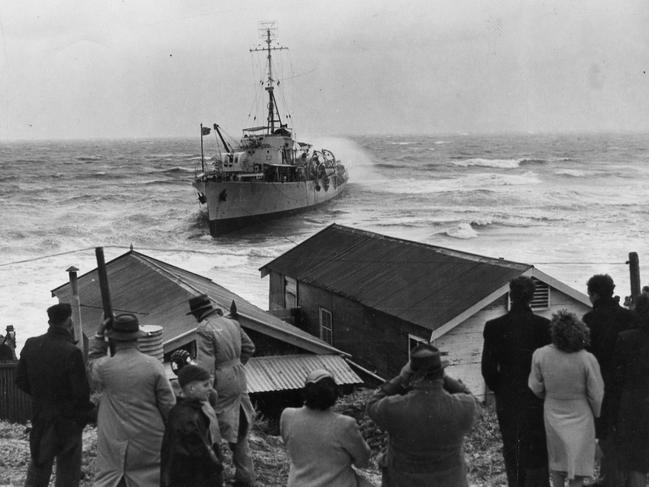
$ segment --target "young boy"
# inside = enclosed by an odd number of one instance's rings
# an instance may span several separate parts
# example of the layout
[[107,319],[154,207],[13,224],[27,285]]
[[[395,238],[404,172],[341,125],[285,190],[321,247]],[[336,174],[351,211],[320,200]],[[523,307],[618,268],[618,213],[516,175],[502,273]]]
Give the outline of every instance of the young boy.
[[162,446],[161,479],[161,487],[193,487],[198,486],[221,487],[223,483],[221,454],[219,446],[221,440],[216,415],[208,401],[212,388],[210,376],[207,370],[192,364],[182,366],[178,373],[178,381],[183,393],[169,414]]

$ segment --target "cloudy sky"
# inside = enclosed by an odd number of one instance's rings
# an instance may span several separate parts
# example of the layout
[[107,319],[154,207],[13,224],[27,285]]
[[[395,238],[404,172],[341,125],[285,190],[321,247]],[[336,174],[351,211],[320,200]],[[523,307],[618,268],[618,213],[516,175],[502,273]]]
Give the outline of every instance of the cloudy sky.
[[261,61],[247,51],[258,42],[258,21],[276,20],[281,43],[291,49],[279,56],[284,101],[302,135],[316,134],[504,132],[621,131],[649,131],[649,3],[644,0],[607,1],[537,0],[264,0],[84,0],[30,1],[0,2],[0,139],[183,136],[196,134],[199,123],[219,122],[232,135],[250,123],[248,114],[264,104],[255,99]]

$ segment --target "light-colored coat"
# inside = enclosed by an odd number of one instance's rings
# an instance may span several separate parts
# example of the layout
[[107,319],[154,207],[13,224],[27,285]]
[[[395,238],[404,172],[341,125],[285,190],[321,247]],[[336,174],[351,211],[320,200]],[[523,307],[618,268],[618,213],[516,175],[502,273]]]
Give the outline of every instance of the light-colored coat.
[[214,376],[215,388],[218,394],[218,398],[214,408],[217,414],[222,437],[230,443],[236,443],[238,438],[240,410],[245,413],[248,425],[252,425],[254,410],[248,394],[244,365],[254,353],[255,349],[254,343],[242,329],[237,321],[219,315],[214,312],[203,317],[197,329],[197,350],[196,363],[207,370]]
[[94,339],[89,356],[91,363],[91,377],[94,385],[101,395],[99,405],[97,425],[97,451],[95,487],[116,487],[123,476],[127,487],[158,487],[160,483],[161,446],[165,428],[164,422],[176,399],[161,362],[155,358],[144,354],[137,350],[135,341],[131,348],[119,349],[112,358],[105,355],[106,347],[104,340]]
[[383,469],[383,487],[467,487],[466,467],[463,455],[463,439],[473,425],[476,409],[475,399],[468,394],[462,393],[452,394],[443,389],[443,380],[423,380],[414,384],[410,390],[401,396],[398,382],[394,379],[377,390],[368,403],[367,413],[375,422],[389,433],[389,442],[387,454],[382,463]]
[[333,412],[329,409],[324,411],[312,409],[305,406],[301,408],[285,408],[280,416],[280,433],[286,446],[290,463],[288,487],[310,486],[315,487],[357,487],[358,483],[352,464],[360,468],[368,466],[371,451],[369,447],[362,437],[358,426],[354,418]]
[[552,344],[538,349],[533,354],[531,371],[528,382],[531,390],[539,397],[544,397],[544,415],[547,443],[549,467],[551,471],[566,472],[569,479],[579,476],[594,476],[595,442],[595,425],[594,418],[600,414],[604,392],[604,384],[598,363],[594,355],[585,350],[569,353],[560,350]]

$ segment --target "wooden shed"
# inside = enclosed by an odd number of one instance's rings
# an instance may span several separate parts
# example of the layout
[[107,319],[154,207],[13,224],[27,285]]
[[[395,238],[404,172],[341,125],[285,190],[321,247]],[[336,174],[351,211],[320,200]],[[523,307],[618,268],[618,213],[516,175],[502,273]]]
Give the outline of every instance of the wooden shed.
[[506,313],[509,305],[508,286],[512,279],[523,275],[535,278],[537,286],[532,307],[535,312],[548,317],[556,310],[566,308],[580,316],[591,307],[587,296],[527,264],[492,258],[388,236],[333,224],[260,268],[262,277],[270,275],[269,296],[270,310],[294,309],[301,329],[354,356],[355,362],[386,378],[394,376],[409,358],[409,352],[416,343],[430,340],[448,355],[448,373],[462,379],[478,397],[483,397],[486,391],[480,372],[483,327],[486,321]]
[[[246,367],[249,393],[269,393],[300,389],[308,372],[314,368],[325,367],[332,371],[339,385],[349,386],[363,382],[347,362],[350,356],[326,342],[262,310],[241,297],[207,278],[132,250],[107,263],[106,268],[114,313],[132,313],[138,316],[141,325],[156,325],[162,327],[164,355],[166,361],[171,352],[181,347],[191,349],[196,337],[197,322],[193,316],[187,314],[189,297],[203,293],[208,295],[216,307],[221,308],[227,314],[233,300],[237,308],[237,319],[256,345],[256,353]],[[94,335],[102,319],[103,310],[97,269],[78,277],[78,287],[81,306],[81,317],[84,334],[90,337]],[[61,302],[71,302],[71,286],[67,283],[51,291]]]

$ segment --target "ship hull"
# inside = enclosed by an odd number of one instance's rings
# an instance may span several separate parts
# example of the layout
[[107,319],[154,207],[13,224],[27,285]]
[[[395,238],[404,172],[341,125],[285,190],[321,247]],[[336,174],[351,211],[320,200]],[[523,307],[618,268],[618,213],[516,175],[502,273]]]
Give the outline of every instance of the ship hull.
[[221,182],[213,180],[198,180],[193,183],[196,189],[205,196],[211,236],[217,236],[233,230],[265,221],[270,218],[280,217],[327,202],[341,193],[346,185],[346,180],[338,184],[333,176],[327,188],[315,180],[287,182],[243,181],[233,181]]

